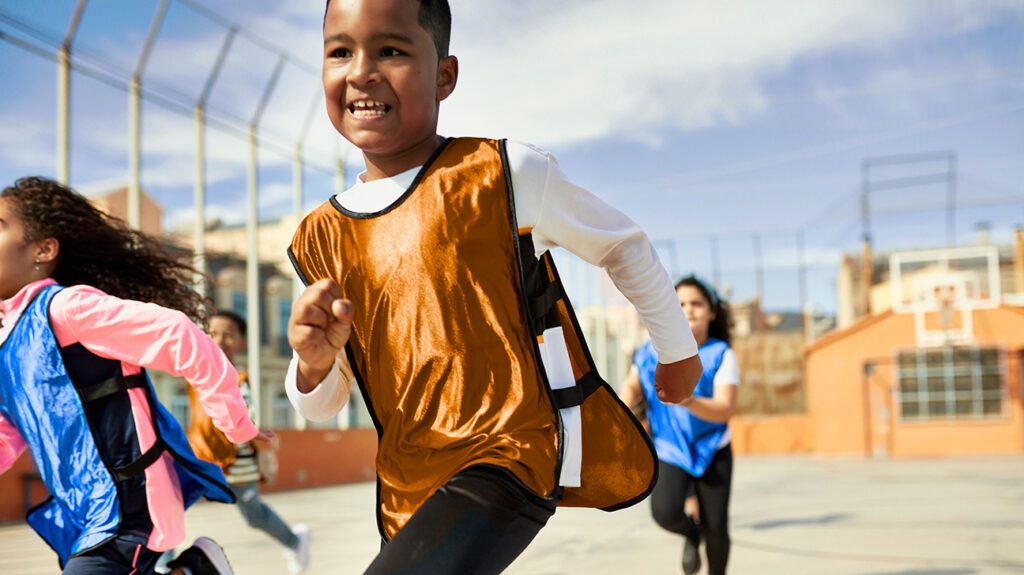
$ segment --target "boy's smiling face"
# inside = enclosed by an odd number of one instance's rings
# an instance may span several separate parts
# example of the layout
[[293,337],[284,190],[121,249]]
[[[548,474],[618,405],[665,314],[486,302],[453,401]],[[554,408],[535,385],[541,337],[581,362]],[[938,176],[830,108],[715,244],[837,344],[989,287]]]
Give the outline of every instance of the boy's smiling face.
[[423,163],[437,146],[436,131],[439,103],[453,91],[457,75],[457,63],[453,56],[439,61],[432,36],[418,21],[419,2],[415,0],[332,0],[325,16],[323,79],[328,114],[334,127],[348,140],[363,151],[369,163],[396,164],[396,160],[406,159],[413,162],[408,168]]

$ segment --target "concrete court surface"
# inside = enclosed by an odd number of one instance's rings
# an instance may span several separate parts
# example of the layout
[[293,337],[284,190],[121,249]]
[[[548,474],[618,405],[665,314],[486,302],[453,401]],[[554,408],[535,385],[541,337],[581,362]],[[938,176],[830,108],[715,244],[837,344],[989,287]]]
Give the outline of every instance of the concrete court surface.
[[[950,575],[1024,573],[1024,456],[879,461],[801,457],[741,457],[736,460],[731,511],[733,546],[728,572],[766,574]],[[563,508],[507,573],[527,575],[584,574],[680,574],[681,540],[662,531],[650,518],[647,501],[616,513]],[[374,485],[369,483],[269,495],[265,498],[289,521],[304,521],[313,528],[313,560],[308,574],[360,574],[379,548],[373,513]],[[232,507],[207,503],[194,507],[188,515],[190,537],[209,534],[224,545],[238,575],[286,574],[280,547],[261,533],[249,529]],[[54,555],[24,524],[0,525],[0,573],[7,575],[56,574]]]

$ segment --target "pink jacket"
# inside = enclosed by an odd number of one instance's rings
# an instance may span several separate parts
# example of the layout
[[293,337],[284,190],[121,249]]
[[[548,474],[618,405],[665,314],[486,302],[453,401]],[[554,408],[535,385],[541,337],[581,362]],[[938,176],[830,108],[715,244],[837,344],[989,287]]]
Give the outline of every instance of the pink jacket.
[[[50,307],[51,323],[59,345],[63,347],[78,343],[96,355],[121,362],[124,375],[138,374],[141,368],[160,370],[187,379],[197,390],[201,405],[217,427],[232,441],[240,443],[253,439],[258,433],[238,388],[236,371],[214,342],[182,313],[153,304],[116,298],[89,286],[80,285],[67,288],[55,296]],[[146,469],[146,494],[153,527],[146,547],[156,551],[172,549],[185,539],[184,508],[172,457],[165,452],[158,462]],[[0,342],[5,341],[21,313],[41,289],[55,283],[51,278],[28,284],[13,297],[0,302]],[[156,437],[143,389],[129,389],[129,394],[142,454],[152,446]],[[14,426],[0,415],[0,473],[6,472],[26,449],[26,444]]]

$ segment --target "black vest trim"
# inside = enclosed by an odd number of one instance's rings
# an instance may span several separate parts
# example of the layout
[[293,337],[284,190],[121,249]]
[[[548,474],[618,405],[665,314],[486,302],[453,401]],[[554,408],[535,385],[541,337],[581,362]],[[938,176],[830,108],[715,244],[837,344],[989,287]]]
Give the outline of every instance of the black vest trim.
[[574,386],[552,390],[552,395],[556,405],[559,409],[565,409],[582,405],[588,397],[601,387],[603,383],[600,377],[592,370],[580,378]]
[[[519,288],[521,299],[521,308],[528,326],[532,327],[534,320],[531,314],[531,298],[530,281],[542,276],[536,273],[540,266],[534,266],[532,275],[527,267],[529,260],[537,261],[532,249],[532,236],[520,236],[516,211],[511,168],[507,153],[507,140],[498,140],[498,149],[505,181],[505,188],[512,231],[512,243],[519,273]],[[558,501],[562,498],[561,476],[564,457],[565,433],[561,417],[555,408],[555,420],[558,434],[557,443],[557,458],[554,471],[554,489],[550,497],[544,498],[542,494],[537,495],[550,501]],[[531,343],[539,377],[553,407],[557,406],[543,363],[537,339],[533,336]],[[529,258],[524,252],[522,241],[523,237],[529,238]]]
[[126,465],[109,470],[115,482],[122,482],[143,473],[150,466],[155,463],[166,450],[163,442],[158,440],[153,446],[137,459]]
[[128,376],[115,376],[80,390],[81,396],[84,402],[91,402],[113,394],[135,388],[143,388],[147,386],[147,382],[145,377],[142,373]]

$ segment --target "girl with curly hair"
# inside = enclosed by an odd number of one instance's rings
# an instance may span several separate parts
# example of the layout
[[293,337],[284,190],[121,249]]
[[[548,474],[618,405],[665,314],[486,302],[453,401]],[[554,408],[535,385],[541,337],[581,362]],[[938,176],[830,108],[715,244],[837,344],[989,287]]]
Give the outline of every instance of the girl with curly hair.
[[[5,472],[28,447],[51,497],[27,513],[27,521],[56,553],[64,574],[95,573],[124,574],[151,573],[160,552],[177,546],[184,538],[184,511],[201,497],[224,502],[235,501],[219,467],[196,458],[177,422],[158,401],[145,369],[156,369],[187,378],[198,390],[204,409],[227,436],[240,444],[259,435],[237,386],[237,373],[225,356],[194,322],[203,322],[209,313],[209,304],[189,287],[194,270],[167,253],[155,240],[98,211],[84,197],[64,186],[44,178],[23,178],[0,193],[0,473]],[[178,564],[194,573],[231,573],[224,554],[210,539],[200,538]]]

